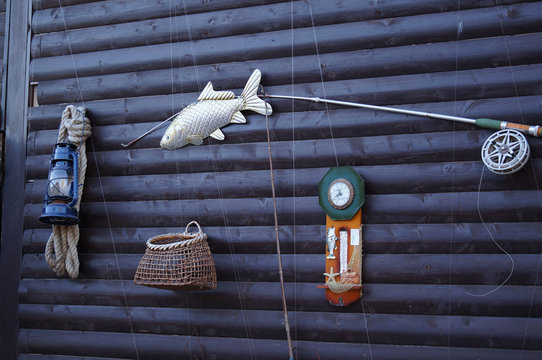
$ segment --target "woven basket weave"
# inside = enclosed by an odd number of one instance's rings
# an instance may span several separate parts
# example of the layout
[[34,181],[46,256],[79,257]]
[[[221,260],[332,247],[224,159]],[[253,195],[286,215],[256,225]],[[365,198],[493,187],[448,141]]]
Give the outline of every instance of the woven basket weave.
[[[176,233],[159,235],[151,238],[146,243],[147,247],[144,255],[138,265],[134,280],[136,284],[166,289],[181,290],[192,290],[215,289],[217,284],[215,265],[207,241],[207,235],[203,233],[197,221],[192,221],[187,226],[184,233]],[[198,228],[198,233],[189,233],[188,229],[194,223]]]

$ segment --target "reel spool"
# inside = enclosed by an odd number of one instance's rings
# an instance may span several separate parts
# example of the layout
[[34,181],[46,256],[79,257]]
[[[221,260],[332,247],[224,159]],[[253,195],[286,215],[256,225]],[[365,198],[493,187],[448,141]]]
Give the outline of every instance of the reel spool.
[[524,135],[520,131],[509,129],[505,129],[497,132],[488,137],[482,146],[481,155],[483,161],[489,170],[497,174],[506,175],[515,173],[525,166],[530,156],[530,147]]

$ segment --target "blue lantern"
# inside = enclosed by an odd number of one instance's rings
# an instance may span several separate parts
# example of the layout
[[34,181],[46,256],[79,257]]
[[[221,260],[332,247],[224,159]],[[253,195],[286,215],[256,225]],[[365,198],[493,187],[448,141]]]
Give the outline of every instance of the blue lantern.
[[70,143],[56,143],[50,161],[48,180],[44,201],[44,207],[39,220],[43,222],[55,225],[73,225],[79,223],[78,212],[75,207],[78,199],[78,165],[79,165],[77,149],[75,145]]

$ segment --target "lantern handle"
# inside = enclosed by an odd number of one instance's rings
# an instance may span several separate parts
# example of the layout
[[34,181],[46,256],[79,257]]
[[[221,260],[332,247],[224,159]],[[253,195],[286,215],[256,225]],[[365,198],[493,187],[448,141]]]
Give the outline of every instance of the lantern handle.
[[72,185],[74,194],[72,201],[70,202],[68,206],[73,208],[76,204],[78,200],[79,194],[79,179],[78,181],[79,171],[78,169],[79,165],[79,155],[76,151],[72,153],[71,154],[73,158],[73,177],[74,177]]

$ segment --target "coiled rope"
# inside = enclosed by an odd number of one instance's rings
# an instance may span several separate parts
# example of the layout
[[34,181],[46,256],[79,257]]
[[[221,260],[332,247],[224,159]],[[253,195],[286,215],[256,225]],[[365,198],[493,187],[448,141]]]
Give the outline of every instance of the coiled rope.
[[[77,248],[80,234],[78,225],[52,225],[53,231],[47,242],[45,250],[45,258],[51,269],[55,271],[58,276],[63,276],[67,272],[70,278],[77,278],[79,274],[79,262]],[[79,172],[78,179],[79,183],[78,196],[78,200],[75,206],[79,212],[87,165],[86,148],[85,141],[91,134],[91,126],[89,121],[85,115],[86,111],[84,107],[76,107],[70,104],[63,112],[58,134],[57,142],[68,142],[77,146],[79,154]]]

